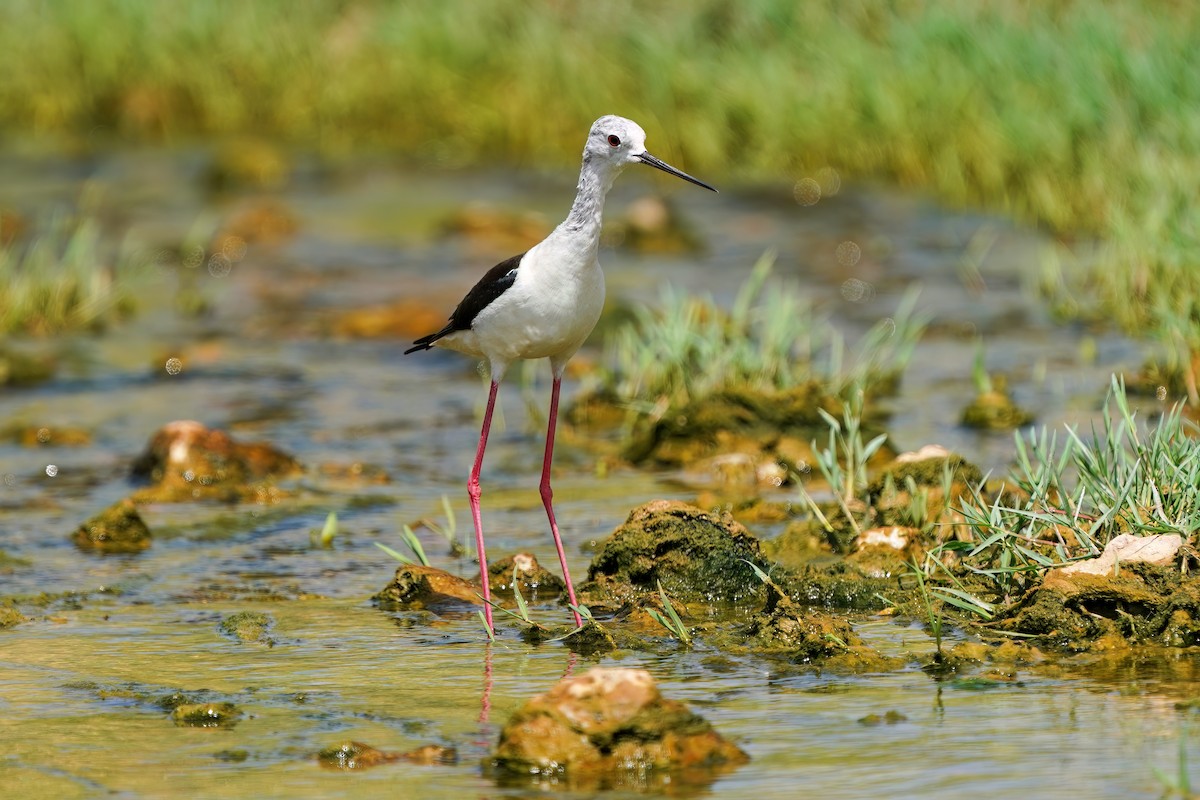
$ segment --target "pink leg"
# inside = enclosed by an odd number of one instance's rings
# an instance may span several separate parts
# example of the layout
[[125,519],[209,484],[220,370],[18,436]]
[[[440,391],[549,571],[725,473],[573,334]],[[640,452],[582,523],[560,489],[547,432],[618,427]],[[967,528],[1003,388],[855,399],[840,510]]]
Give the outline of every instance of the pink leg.
[[487,561],[481,521],[480,502],[481,491],[479,481],[481,468],[497,395],[498,385],[497,381],[492,381],[486,410],[475,460],[468,484],[468,490],[474,525],[479,563],[483,596],[485,600],[484,613],[488,630],[494,632],[492,609],[490,602],[490,592]]
[[[552,505],[553,494],[550,483],[550,471],[553,454],[561,378],[556,376],[553,381],[548,428],[540,487],[540,492],[547,514],[567,588],[570,603],[574,606],[578,605],[569,572],[561,539]],[[582,627],[582,620],[578,612],[572,609],[576,625]]]

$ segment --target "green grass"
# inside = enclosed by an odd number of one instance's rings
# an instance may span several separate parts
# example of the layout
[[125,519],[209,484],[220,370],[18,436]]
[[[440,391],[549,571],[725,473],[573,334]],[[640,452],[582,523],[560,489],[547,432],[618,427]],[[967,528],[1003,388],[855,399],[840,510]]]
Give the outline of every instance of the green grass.
[[822,168],[931,189],[948,202],[985,206],[1102,242],[1098,259],[1078,269],[1064,258],[1045,264],[1044,285],[1065,315],[1115,318],[1126,330],[1160,340],[1193,389],[1200,353],[1200,216],[1195,213],[1194,188],[1200,181],[1200,5],[1143,0],[930,2],[747,0],[668,0],[657,4],[450,0],[432,4],[273,0],[155,3],[142,0],[12,0],[0,31],[0,129],[176,139],[198,136],[255,133],[329,151],[379,146],[450,164],[498,158],[533,163],[576,161],[584,124],[605,112],[625,113],[647,126],[655,152],[716,181],[729,172],[772,181],[801,179]]
[[775,257],[770,252],[759,259],[728,312],[708,296],[687,295],[666,287],[654,309],[642,304],[634,309],[634,324],[618,327],[609,338],[605,363],[597,378],[599,393],[639,413],[662,417],[670,410],[729,388],[745,388],[762,393],[783,390],[817,380],[833,395],[866,389],[868,393],[896,380],[903,371],[926,324],[926,317],[914,311],[916,294],[907,295],[893,318],[882,320],[851,347],[813,308],[798,286],[769,280]]
[[[931,553],[930,571],[949,572],[941,558],[951,550],[969,572],[986,580],[995,599],[1006,603],[1037,583],[1046,569],[1078,559],[1098,556],[1109,541],[1119,534],[1147,535],[1178,532],[1187,541],[1200,526],[1200,428],[1184,417],[1178,404],[1151,425],[1138,419],[1129,406],[1124,384],[1115,376],[1104,409],[1102,430],[1083,434],[1069,427],[1062,438],[1043,429],[1016,436],[1017,462],[1006,489],[989,501],[977,490],[960,509],[971,535],[969,540],[948,542]],[[973,596],[980,608],[989,605]]]
[[0,247],[0,335],[22,334],[49,335],[81,329],[98,329],[131,313],[134,307],[136,283],[145,265],[124,247],[114,255],[102,248],[99,224],[89,217],[73,218],[59,213],[40,221],[40,231],[29,241]]

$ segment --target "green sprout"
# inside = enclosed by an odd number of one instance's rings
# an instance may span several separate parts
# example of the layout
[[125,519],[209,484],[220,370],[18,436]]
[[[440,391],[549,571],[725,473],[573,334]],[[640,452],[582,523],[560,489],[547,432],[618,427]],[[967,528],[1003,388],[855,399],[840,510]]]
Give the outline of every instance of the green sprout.
[[648,608],[647,611],[652,618],[662,626],[684,645],[690,647],[692,642],[692,638],[687,628],[676,611],[665,591],[660,580],[657,585],[660,598],[667,613],[667,618],[655,608]]

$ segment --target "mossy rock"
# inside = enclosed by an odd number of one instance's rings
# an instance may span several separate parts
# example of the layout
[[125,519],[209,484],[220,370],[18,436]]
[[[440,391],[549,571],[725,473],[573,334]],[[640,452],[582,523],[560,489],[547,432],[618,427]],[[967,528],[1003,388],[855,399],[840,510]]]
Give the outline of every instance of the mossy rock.
[[151,532],[139,514],[135,505],[129,498],[115,504],[81,525],[73,535],[73,542],[81,549],[104,553],[133,553],[140,552],[150,547],[152,542]]
[[837,417],[842,413],[842,402],[830,394],[825,386],[814,381],[780,391],[758,391],[745,387],[731,387],[710,395],[692,400],[681,408],[671,410],[656,422],[637,427],[621,455],[634,464],[648,462],[663,466],[681,466],[715,454],[719,443],[717,433],[724,431],[749,436],[761,442],[761,450],[770,450],[786,433],[807,440],[828,429],[818,410],[820,408]]
[[700,602],[712,604],[736,603],[761,592],[761,584],[751,564],[765,571],[770,565],[761,553],[759,541],[727,514],[710,514],[683,502],[657,500],[634,509],[626,520],[600,547],[588,570],[588,582],[580,590],[581,595],[592,595],[606,605],[620,605],[645,592],[656,591],[660,583],[671,598],[687,603]]
[[762,549],[765,555],[774,561],[790,568],[800,568],[815,560],[828,559],[835,551],[831,543],[830,535],[816,519],[805,519],[792,521],[777,537],[762,542]]
[[23,615],[13,607],[5,605],[0,605],[0,630],[7,629],[28,621],[28,618]]
[[245,715],[235,704],[227,702],[221,703],[206,703],[183,705],[177,706],[172,713],[172,718],[176,725],[183,727],[221,728],[231,728]]
[[269,630],[274,626],[274,619],[268,614],[250,611],[241,611],[225,617],[218,625],[218,630],[223,634],[244,643],[256,643],[274,646],[275,642],[268,634]]
[[964,426],[977,429],[998,431],[1011,430],[1031,423],[1036,418],[1032,413],[1019,407],[1007,393],[1001,390],[982,392],[962,411],[961,421]]
[[901,602],[914,594],[911,590],[903,588],[898,576],[883,578],[870,576],[860,568],[843,560],[839,559],[820,564],[810,563],[799,569],[780,574],[772,573],[773,577],[792,599],[804,605],[863,611],[878,611],[890,604],[881,598],[885,597],[892,602]]
[[1200,646],[1200,577],[1181,575],[1177,567],[1137,563],[1121,565],[1118,574],[1068,573],[1061,569],[1051,570],[1039,586],[1031,590],[996,621],[999,628],[1040,637],[1038,643],[1068,651],[1111,649],[1115,643],[1151,643],[1179,647]]

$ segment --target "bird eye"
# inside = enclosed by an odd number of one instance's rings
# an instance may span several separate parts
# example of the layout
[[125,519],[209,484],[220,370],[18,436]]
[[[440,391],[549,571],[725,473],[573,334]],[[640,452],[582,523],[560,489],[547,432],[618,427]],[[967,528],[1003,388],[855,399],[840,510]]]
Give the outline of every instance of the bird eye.
[[610,135],[606,138],[611,147],[617,147],[622,143],[619,137],[615,135]]

